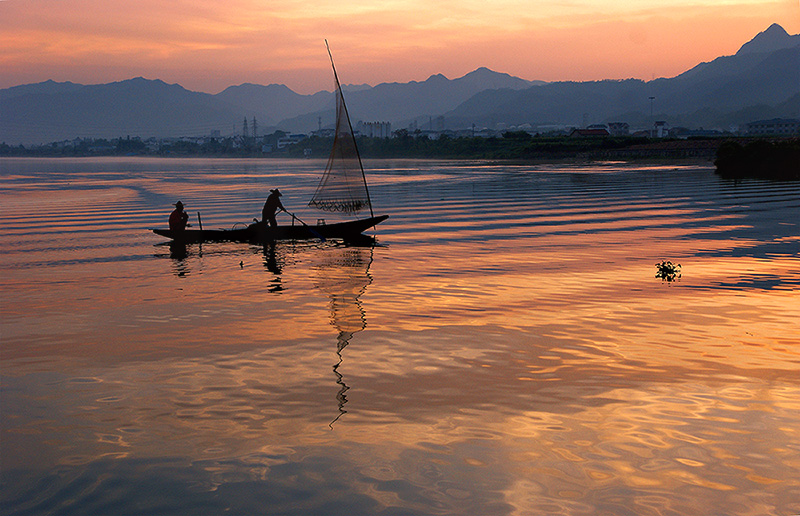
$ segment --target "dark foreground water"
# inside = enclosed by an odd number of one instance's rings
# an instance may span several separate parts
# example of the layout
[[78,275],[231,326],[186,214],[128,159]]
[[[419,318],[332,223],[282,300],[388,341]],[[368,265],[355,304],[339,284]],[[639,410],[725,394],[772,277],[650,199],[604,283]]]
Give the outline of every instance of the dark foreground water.
[[[707,167],[601,165],[522,166],[442,162],[368,162],[375,213],[392,215],[377,231],[377,246],[348,247],[336,242],[283,242],[270,246],[224,243],[171,247],[146,229],[162,226],[178,198],[209,227],[230,227],[257,217],[270,188],[281,187],[287,207],[309,222],[332,217],[305,209],[323,164],[319,161],[134,159],[4,160],[0,160],[0,260],[1,370],[0,509],[1,514],[202,515],[796,515],[800,505],[800,183],[723,182]],[[681,276],[671,283],[655,276],[661,259],[681,264]]]

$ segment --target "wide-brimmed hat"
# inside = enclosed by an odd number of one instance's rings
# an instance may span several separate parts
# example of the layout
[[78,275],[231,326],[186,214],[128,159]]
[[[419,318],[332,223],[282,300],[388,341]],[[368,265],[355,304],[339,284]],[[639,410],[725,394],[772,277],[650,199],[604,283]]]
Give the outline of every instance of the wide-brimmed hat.
[[179,208],[183,208],[184,204],[180,201],[177,202],[173,205]]
[[275,189],[270,190],[270,192],[275,194],[279,196],[282,196],[282,194],[277,188]]

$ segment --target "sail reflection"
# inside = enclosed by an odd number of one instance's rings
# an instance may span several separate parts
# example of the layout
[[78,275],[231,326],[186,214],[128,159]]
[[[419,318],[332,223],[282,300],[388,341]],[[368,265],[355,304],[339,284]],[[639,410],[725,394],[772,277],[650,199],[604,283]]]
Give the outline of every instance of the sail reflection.
[[347,411],[343,408],[347,402],[346,392],[349,390],[339,369],[343,361],[342,352],[356,333],[362,331],[366,326],[366,316],[360,298],[372,280],[369,269],[373,259],[374,240],[371,245],[358,247],[348,246],[334,247],[326,249],[320,262],[313,269],[315,286],[329,296],[330,302],[331,324],[338,330],[336,352],[339,360],[333,367],[336,383],[341,387],[336,395],[339,414],[330,424],[331,427]]

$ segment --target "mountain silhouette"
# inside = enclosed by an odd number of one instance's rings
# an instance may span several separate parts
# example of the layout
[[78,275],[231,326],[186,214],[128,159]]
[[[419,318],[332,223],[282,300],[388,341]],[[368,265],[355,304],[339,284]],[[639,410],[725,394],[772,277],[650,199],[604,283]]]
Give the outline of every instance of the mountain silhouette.
[[[454,80],[437,73],[424,81],[353,86],[345,86],[349,111],[354,125],[358,120],[390,122],[395,130],[413,123],[422,128],[436,117],[445,128],[487,127],[493,129],[525,124],[532,126],[580,126],[585,123],[624,121],[635,127],[647,127],[656,119],[690,127],[728,127],[761,118],[800,117],[800,35],[790,35],[775,23],[742,46],[736,54],[700,64],[675,77],[645,81],[634,79],[579,82],[555,82],[529,81],[482,67]],[[214,95],[187,90],[181,86],[141,77],[107,84],[91,85],[49,81],[0,90],[0,142],[11,144],[40,144],[80,137],[107,138],[138,136],[142,138],[240,134],[244,120],[257,119],[260,135],[280,129],[291,132],[308,132],[333,125],[333,93],[325,91],[301,96],[284,85],[240,84]]]
[[333,96],[330,92],[319,92],[313,95],[302,95],[293,91],[285,85],[273,84],[266,86],[247,83],[241,85],[228,87],[215,97],[237,107],[244,112],[253,114],[260,114],[262,118],[257,121],[265,126],[273,126],[284,119],[295,117],[299,113],[309,113],[332,108]]
[[210,94],[189,91],[176,84],[167,84],[163,81],[135,78],[114,83],[76,87],[73,83],[47,83],[46,88],[39,84],[23,88],[12,88],[0,91],[1,112],[0,123],[0,140],[9,143],[43,143],[79,137],[106,138],[133,136],[145,137],[202,134],[225,127],[231,127],[235,120],[241,122],[246,113]]
[[744,44],[739,50],[736,55],[748,54],[767,53],[794,47],[800,45],[800,35],[790,36],[779,24],[772,24],[767,30],[758,34],[750,41]]
[[[469,123],[488,126],[501,122],[517,125],[534,121],[543,125],[580,125],[585,119],[590,123],[622,121],[641,126],[651,125],[654,118],[669,121],[671,125],[728,127],[763,117],[796,117],[800,114],[789,100],[800,94],[800,36],[790,36],[778,25],[773,25],[740,48],[736,55],[720,57],[708,63],[702,63],[673,78],[647,81],[632,79],[617,81],[573,82],[556,82],[518,92],[498,91],[485,91],[444,115],[451,126],[463,126]],[[654,113],[650,117],[651,103]]]

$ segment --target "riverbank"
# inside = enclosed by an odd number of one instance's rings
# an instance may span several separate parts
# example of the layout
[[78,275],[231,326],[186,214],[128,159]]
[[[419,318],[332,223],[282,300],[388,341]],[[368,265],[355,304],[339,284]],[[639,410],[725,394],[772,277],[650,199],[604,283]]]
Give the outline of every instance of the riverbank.
[[[366,159],[433,159],[511,161],[676,161],[715,164],[720,174],[727,177],[761,177],[773,179],[800,179],[800,138],[717,137],[682,139],[655,139],[629,136],[586,138],[533,136],[524,132],[509,132],[498,138],[481,138],[475,137],[431,139],[400,131],[394,138],[376,138],[358,137],[357,142],[361,156]],[[328,158],[333,138],[312,136],[292,145],[276,149],[245,144],[237,146],[228,141],[201,142],[181,141],[165,143],[156,148],[146,146],[136,138],[105,140],[82,140],[72,145],[50,145],[28,148],[0,144],[0,156],[27,157],[153,156],[160,157],[268,158]]]
[[[363,158],[423,158],[446,159],[586,159],[701,158],[713,159],[717,148],[725,140],[718,138],[683,140],[663,140],[629,136],[601,137],[533,136],[525,132],[507,132],[501,137],[486,138],[476,137],[463,137],[455,138],[444,136],[434,139],[402,131],[392,138],[356,138],[360,152]],[[165,140],[155,144],[137,138],[99,139],[83,139],[37,146],[10,146],[0,142],[0,156],[32,157],[143,156],[173,156],[273,158],[299,157],[328,157],[333,138],[312,136],[290,145],[263,145],[250,141],[241,141],[231,138],[221,139]]]

